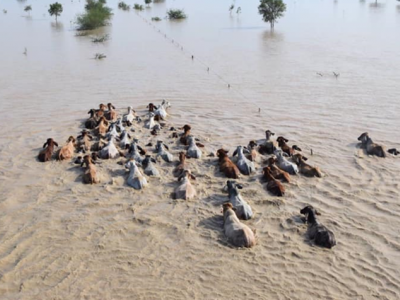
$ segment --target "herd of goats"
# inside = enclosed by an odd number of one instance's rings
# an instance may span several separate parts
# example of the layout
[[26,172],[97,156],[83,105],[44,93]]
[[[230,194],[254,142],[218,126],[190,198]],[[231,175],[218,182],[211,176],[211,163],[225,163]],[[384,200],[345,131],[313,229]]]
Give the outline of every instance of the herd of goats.
[[[164,99],[158,107],[151,102],[147,107],[149,111],[145,120],[138,116],[131,106],[121,118],[112,103],[100,104],[99,109],[92,109],[87,113],[91,115],[84,123],[85,128],[77,138],[70,136],[66,144],[55,153],[55,147],[60,147],[51,137],[47,140],[38,156],[39,161],[43,162],[50,161],[54,156],[58,160],[70,160],[77,153],[76,163],[84,167],[83,182],[87,184],[94,184],[99,183],[98,175],[95,164],[101,159],[112,159],[120,157],[126,158],[125,167],[130,170],[127,179],[127,184],[137,190],[143,189],[148,183],[143,173],[148,176],[160,177],[159,172],[155,165],[160,158],[168,163],[174,162],[174,157],[166,144],[159,140],[155,145],[156,156],[152,157],[145,148],[139,145],[139,140],[131,137],[130,132],[135,132],[135,126],[139,126],[144,123],[143,127],[149,130],[151,135],[157,136],[165,124],[161,122],[167,119],[170,103]],[[266,138],[262,142],[250,141],[247,147],[238,146],[234,152],[232,161],[226,149],[219,149],[216,154],[218,158],[220,170],[228,179],[237,179],[243,175],[247,176],[255,173],[254,161],[259,154],[266,159],[262,162],[266,165],[262,171],[263,177],[267,183],[265,188],[275,196],[283,196],[285,192],[285,187],[282,182],[290,183],[291,175],[301,174],[308,177],[323,177],[320,168],[307,165],[307,158],[301,154],[301,149],[296,145],[288,146],[288,140],[280,135],[275,142],[272,138],[275,134],[267,129]],[[241,247],[253,247],[256,242],[255,232],[238,219],[247,220],[254,216],[251,207],[242,197],[239,191],[243,187],[232,180],[227,180],[227,187],[230,201],[223,204],[224,233],[234,246]],[[179,152],[179,160],[172,172],[173,176],[178,178],[178,185],[175,190],[175,198],[188,200],[196,197],[196,191],[190,180],[196,179],[189,168],[185,158],[196,159],[201,159],[203,145],[192,134],[190,125],[186,125],[180,128],[183,132],[179,134],[174,127],[170,128],[172,138],[177,140],[187,150]],[[318,211],[309,204],[299,212],[305,216],[305,221],[308,225],[307,235],[316,245],[327,248],[331,248],[336,245],[335,235],[317,220]],[[361,148],[365,149],[367,154],[382,157],[386,156],[384,148],[373,142],[367,133],[363,133],[358,139],[361,143]],[[395,148],[387,151],[394,155],[400,154]],[[154,145],[150,143],[145,146],[150,147]],[[214,157],[212,152],[209,156]]]

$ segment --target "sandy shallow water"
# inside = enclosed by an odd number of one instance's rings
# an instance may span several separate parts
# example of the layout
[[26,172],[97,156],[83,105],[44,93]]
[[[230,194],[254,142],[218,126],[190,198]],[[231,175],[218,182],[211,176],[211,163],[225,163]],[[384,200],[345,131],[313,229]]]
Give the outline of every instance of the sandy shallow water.
[[[400,43],[394,29],[400,22],[396,4],[389,1],[378,8],[359,2],[345,4],[322,1],[318,4],[288,2],[288,11],[272,35],[253,10],[258,2],[241,3],[243,14],[239,18],[228,14],[229,0],[217,4],[177,1],[160,3],[138,15],[117,11],[116,2],[110,1],[115,13],[112,25],[98,32],[110,34],[111,40],[104,45],[95,45],[86,37],[76,37],[69,23],[84,3],[63,3],[65,12],[56,26],[46,14],[48,3],[33,3],[32,18],[21,17],[23,3],[1,3],[9,12],[0,16],[1,69],[0,74],[0,222],[0,294],[2,299],[378,299],[398,299],[400,295],[400,252],[399,159],[390,156],[385,159],[370,157],[357,148],[357,136],[368,130],[374,141],[400,149],[398,71]],[[139,193],[125,184],[126,170],[114,160],[104,161],[98,168],[102,182],[95,186],[82,185],[82,170],[71,162],[38,163],[36,157],[46,139],[51,136],[61,145],[71,135],[78,135],[89,109],[111,101],[121,114],[130,104],[142,115],[148,102],[159,103],[164,97],[172,103],[168,125],[178,127],[188,123],[192,125],[194,135],[206,144],[205,153],[214,152],[222,146],[233,152],[237,144],[246,145],[252,139],[263,139],[265,129],[270,129],[301,147],[311,163],[319,166],[325,176],[320,179],[294,178],[283,199],[272,197],[260,180],[262,158],[257,163],[257,175],[238,180],[245,186],[241,193],[255,211],[255,217],[245,223],[257,229],[258,245],[250,250],[235,249],[226,242],[222,229],[221,204],[228,199],[223,190],[226,180],[218,170],[216,158],[205,157],[199,162],[189,162],[198,179],[194,184],[199,196],[193,201],[175,201],[170,196],[177,184],[171,173],[173,166],[160,163],[161,179],[150,178],[148,187]],[[321,211],[320,221],[335,233],[338,244],[331,251],[315,247],[305,239],[306,226],[298,222],[299,209],[310,203]],[[184,7],[190,17],[182,23],[163,21],[154,28],[143,20],[163,13],[168,7]],[[134,125],[143,145],[156,140],[142,125]],[[170,132],[164,129],[160,137],[172,145],[172,153],[176,154],[183,148],[169,138]],[[108,54],[104,61],[91,60],[96,51]],[[303,12],[316,17],[300,22]],[[337,80],[331,74],[332,70],[342,74]],[[168,35],[162,38],[157,29]],[[171,39],[184,47],[184,52]],[[28,56],[21,54],[28,47]]]

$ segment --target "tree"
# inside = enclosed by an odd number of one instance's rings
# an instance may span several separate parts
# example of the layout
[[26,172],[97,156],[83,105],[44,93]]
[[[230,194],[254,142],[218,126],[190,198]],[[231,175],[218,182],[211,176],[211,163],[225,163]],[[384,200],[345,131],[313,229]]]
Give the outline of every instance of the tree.
[[25,5],[24,11],[28,12],[29,16],[30,14],[31,9],[32,11],[32,6],[30,5],[26,6]]
[[152,0],[144,0],[145,3],[148,7],[152,2]]
[[50,7],[48,11],[50,15],[51,16],[55,16],[57,23],[57,17],[60,16],[63,10],[62,4],[56,2],[52,4],[50,4]]
[[184,12],[183,10],[175,9],[169,9],[171,10],[167,11],[167,17],[172,20],[178,20],[187,18],[187,16]]
[[258,8],[259,9],[259,13],[263,16],[263,20],[270,23],[271,27],[271,29],[274,29],[274,25],[278,18],[279,18],[283,16],[285,11],[286,11],[286,7],[285,3],[281,0],[260,0],[260,4]]
[[86,13],[82,14],[77,17],[77,24],[79,25],[78,30],[91,30],[95,29],[99,27],[106,26],[112,15],[112,11],[109,7],[105,6],[106,2],[105,0],[87,0],[85,7]]
[[233,10],[235,6],[233,3],[229,8],[230,13],[232,13]]

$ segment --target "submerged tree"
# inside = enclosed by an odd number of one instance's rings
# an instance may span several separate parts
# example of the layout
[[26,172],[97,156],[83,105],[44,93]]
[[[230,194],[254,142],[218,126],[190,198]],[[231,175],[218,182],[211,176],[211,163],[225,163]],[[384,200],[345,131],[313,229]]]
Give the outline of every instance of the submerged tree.
[[142,5],[135,3],[133,7],[135,10],[139,10],[140,11],[144,10],[144,9],[143,5]]
[[239,14],[241,13],[241,7],[238,7],[236,13]]
[[108,22],[112,15],[110,7],[105,6],[106,2],[105,0],[87,0],[85,7],[86,13],[82,14],[77,17],[77,24],[79,25],[78,30],[90,30],[95,29],[99,27],[106,26]]
[[31,9],[32,11],[32,6],[30,5],[26,6],[25,5],[24,11],[28,12],[29,16],[30,14]]
[[56,2],[52,4],[50,4],[50,7],[48,11],[50,15],[51,16],[55,16],[56,21],[57,23],[57,17],[60,16],[63,10],[62,4]]
[[126,4],[126,3],[122,1],[123,2],[119,2],[118,4],[118,8],[122,9],[122,10],[126,11],[130,10],[130,6]]
[[278,18],[282,17],[284,12],[286,11],[286,7],[285,3],[281,0],[260,0],[260,4],[258,8],[259,9],[259,13],[263,16],[263,20],[270,23],[272,30],[274,27],[274,25]]
[[144,0],[145,3],[148,7],[152,2],[152,0]]
[[235,6],[233,3],[229,8],[230,13],[232,13],[233,10]]
[[187,16],[184,12],[183,10],[175,9],[169,9],[171,10],[167,11],[167,17],[172,20],[176,20],[183,19],[187,18]]

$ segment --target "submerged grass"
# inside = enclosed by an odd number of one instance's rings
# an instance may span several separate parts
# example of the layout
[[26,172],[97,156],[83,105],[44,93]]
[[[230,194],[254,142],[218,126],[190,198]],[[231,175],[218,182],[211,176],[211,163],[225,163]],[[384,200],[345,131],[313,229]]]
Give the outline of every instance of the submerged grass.
[[187,16],[184,12],[183,10],[177,9],[171,9],[167,11],[167,17],[172,20],[176,20],[183,19],[187,18]]

